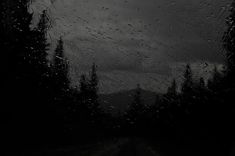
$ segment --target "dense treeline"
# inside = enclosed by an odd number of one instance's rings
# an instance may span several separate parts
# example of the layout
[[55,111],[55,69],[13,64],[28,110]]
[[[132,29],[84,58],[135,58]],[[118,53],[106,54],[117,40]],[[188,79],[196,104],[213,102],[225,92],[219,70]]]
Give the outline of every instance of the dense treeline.
[[116,117],[113,116],[101,108],[98,95],[98,84],[97,67],[95,63],[91,66],[91,73],[81,75],[80,82],[78,87],[71,87],[69,75],[69,62],[64,52],[64,45],[62,36],[58,40],[57,45],[53,55],[52,60],[48,60],[48,51],[50,45],[47,40],[47,33],[50,28],[50,20],[46,11],[42,12],[39,22],[35,28],[31,27],[32,15],[28,11],[31,0],[9,0],[0,2],[0,7],[1,11],[0,18],[1,22],[0,27],[0,47],[3,54],[3,75],[4,79],[3,84],[3,101],[1,114],[4,124],[5,135],[9,143],[13,142],[17,145],[22,144],[33,144],[42,142],[53,143],[61,143],[72,139],[92,137],[105,135],[141,135],[146,134],[157,135],[173,135],[177,137],[186,136],[205,137],[215,137],[222,142],[228,143],[234,139],[234,131],[233,124],[235,120],[235,106],[233,105],[235,60],[234,61],[235,29],[234,25],[235,19],[235,2],[232,3],[231,14],[227,19],[228,28],[223,37],[223,45],[226,52],[226,63],[223,71],[218,70],[215,66],[212,76],[207,82],[202,78],[195,81],[190,65],[186,65],[183,83],[179,87],[174,79],[166,94],[162,95],[156,95],[156,101],[154,105],[143,105],[140,86],[138,85],[132,102],[126,112]]
[[235,51],[235,2],[233,2],[231,6],[231,14],[226,20],[228,28],[223,37],[223,46],[225,50],[226,61],[223,69],[219,70],[215,64],[215,66],[211,77],[206,83],[203,78],[195,79],[191,69],[190,64],[187,64],[183,75],[183,83],[178,88],[175,80],[173,80],[171,85],[168,89],[167,93],[163,95],[157,95],[155,104],[151,106],[147,106],[141,105],[141,95],[139,92],[139,86],[137,88],[133,103],[127,112],[127,127],[131,129],[131,133],[135,132],[138,134],[147,133],[151,135],[162,136],[169,136],[183,138],[206,139],[217,141],[226,152],[234,142],[235,138],[234,132],[235,110],[234,99],[235,91],[234,80],[235,62],[234,57]]
[[[1,21],[0,36],[1,49],[4,55],[3,59],[4,73],[3,71],[4,79],[3,83],[4,97],[4,102],[1,111],[2,118],[4,122],[3,130],[5,130],[6,141],[17,146],[25,144],[40,144],[41,142],[52,143],[60,143],[70,135],[74,129],[85,132],[93,126],[99,121],[103,114],[98,103],[98,79],[96,73],[96,65],[93,63],[89,78],[85,75],[81,76],[80,92],[76,89],[72,88],[70,84],[69,73],[69,62],[64,53],[63,39],[59,38],[52,60],[48,60],[48,51],[50,45],[47,40],[47,33],[50,28],[50,20],[46,11],[43,11],[36,27],[33,29],[31,23],[33,15],[29,13],[28,8],[31,3],[30,0],[0,1],[1,13],[0,17]],[[85,134],[76,132],[81,136]],[[79,124],[79,128],[75,127]]]

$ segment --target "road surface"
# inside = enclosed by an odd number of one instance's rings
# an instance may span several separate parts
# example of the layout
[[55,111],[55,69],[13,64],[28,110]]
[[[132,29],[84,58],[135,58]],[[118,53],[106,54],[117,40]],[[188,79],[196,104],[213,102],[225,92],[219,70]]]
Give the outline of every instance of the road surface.
[[104,143],[99,143],[91,145],[87,145],[82,147],[74,147],[62,149],[48,151],[44,151],[32,153],[30,153],[30,155],[35,156],[160,156],[158,152],[154,150],[151,146],[149,146],[147,142],[146,143],[143,139],[137,138],[121,138],[117,139],[113,139]]

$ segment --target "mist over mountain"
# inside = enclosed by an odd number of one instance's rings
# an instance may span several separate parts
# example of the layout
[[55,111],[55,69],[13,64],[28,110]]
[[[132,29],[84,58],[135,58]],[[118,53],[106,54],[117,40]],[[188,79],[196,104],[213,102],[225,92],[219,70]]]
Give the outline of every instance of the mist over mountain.
[[[108,94],[100,94],[99,101],[100,99],[101,105],[106,111],[110,111],[111,112],[115,115],[122,114],[127,110],[129,105],[133,102],[133,98],[136,91],[134,88],[133,90],[123,91],[121,91],[116,93]],[[157,93],[141,89],[141,98],[144,105],[153,105],[155,101]]]

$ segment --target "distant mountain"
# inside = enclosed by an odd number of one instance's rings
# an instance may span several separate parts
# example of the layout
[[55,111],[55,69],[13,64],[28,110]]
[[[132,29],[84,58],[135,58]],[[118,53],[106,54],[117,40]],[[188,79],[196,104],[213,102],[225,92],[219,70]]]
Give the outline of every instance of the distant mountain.
[[[110,94],[100,94],[99,97],[101,99],[99,99],[102,106],[105,110],[110,110],[113,114],[122,113],[128,108],[128,105],[132,103],[134,94],[135,94],[135,88],[134,90],[124,91],[119,92]],[[143,90],[141,90],[141,97],[144,105],[150,105],[154,104],[156,95],[157,93],[149,91]]]

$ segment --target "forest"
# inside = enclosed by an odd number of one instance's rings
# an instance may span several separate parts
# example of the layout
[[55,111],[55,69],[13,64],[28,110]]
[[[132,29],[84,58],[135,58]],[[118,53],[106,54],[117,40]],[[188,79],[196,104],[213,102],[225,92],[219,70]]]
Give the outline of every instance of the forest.
[[235,136],[234,132],[235,110],[234,100],[235,84],[235,1],[232,2],[229,16],[225,20],[227,25],[227,29],[224,33],[221,43],[224,49],[225,62],[222,71],[215,65],[211,78],[207,81],[203,78],[195,79],[190,64],[186,64],[183,75],[183,84],[178,84],[173,78],[172,83],[164,94],[156,94],[155,103],[152,105],[143,105],[141,88],[138,84],[133,95],[132,103],[127,103],[128,108],[125,112],[115,115],[103,108],[100,103],[99,96],[99,79],[97,72],[99,69],[95,62],[90,62],[90,72],[82,74],[79,78],[79,86],[72,87],[69,75],[70,62],[65,54],[63,37],[59,38],[51,60],[48,57],[48,52],[50,45],[47,38],[47,32],[50,27],[50,19],[45,9],[40,16],[40,19],[36,27],[32,28],[31,23],[34,14],[28,12],[28,8],[31,2],[30,0],[4,0],[0,2],[0,47],[2,54],[2,75],[3,79],[2,89],[1,116],[2,122],[1,126],[4,145],[5,149],[22,149],[29,147],[33,149],[45,146],[59,147],[77,144],[85,144],[92,141],[109,139],[115,137],[139,137],[146,138],[155,144],[156,140],[174,140],[197,144],[207,144],[209,149],[217,148],[225,155],[229,155],[230,150],[234,144]]

